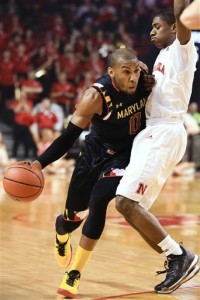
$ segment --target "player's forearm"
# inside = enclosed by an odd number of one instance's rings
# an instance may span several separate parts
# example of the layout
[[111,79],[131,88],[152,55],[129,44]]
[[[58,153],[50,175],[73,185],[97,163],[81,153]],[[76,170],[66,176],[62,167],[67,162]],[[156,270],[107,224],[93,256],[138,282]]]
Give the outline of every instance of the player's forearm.
[[183,11],[190,3],[190,1],[188,0],[174,0],[174,13],[176,18],[179,18]]
[[47,149],[44,153],[40,155],[37,159],[41,165],[42,168],[45,168],[46,166],[62,157],[69,150],[80,135],[82,133],[83,129],[77,126],[70,122],[69,122],[68,126],[65,130],[62,135],[57,138]]
[[182,13],[189,4],[189,0],[174,0],[174,12],[176,19],[176,31],[177,37],[181,45],[183,45],[187,44],[191,37],[191,31],[183,25],[180,19]]
[[192,30],[199,29],[200,29],[200,0],[194,0],[183,12],[181,15],[180,19],[183,24],[188,28]]

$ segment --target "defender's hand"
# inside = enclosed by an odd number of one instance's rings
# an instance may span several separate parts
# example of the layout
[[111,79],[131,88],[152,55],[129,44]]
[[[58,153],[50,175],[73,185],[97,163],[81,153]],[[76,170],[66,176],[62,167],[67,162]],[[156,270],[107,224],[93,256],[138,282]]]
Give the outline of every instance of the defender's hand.
[[152,75],[144,75],[144,85],[146,90],[150,92],[151,92],[152,88],[155,86],[156,82],[155,77]]

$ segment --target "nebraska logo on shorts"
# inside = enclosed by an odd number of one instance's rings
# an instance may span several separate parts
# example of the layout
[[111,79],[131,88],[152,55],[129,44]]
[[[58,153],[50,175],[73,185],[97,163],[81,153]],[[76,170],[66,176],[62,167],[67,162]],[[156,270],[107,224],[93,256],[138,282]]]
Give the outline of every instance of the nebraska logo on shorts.
[[148,186],[149,185],[146,185],[140,182],[136,191],[136,193],[141,194],[139,195],[143,195],[145,191]]

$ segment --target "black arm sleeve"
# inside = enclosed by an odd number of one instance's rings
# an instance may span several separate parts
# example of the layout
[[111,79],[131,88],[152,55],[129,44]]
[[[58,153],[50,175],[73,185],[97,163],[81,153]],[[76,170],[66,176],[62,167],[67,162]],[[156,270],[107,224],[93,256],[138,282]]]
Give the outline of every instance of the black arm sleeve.
[[67,127],[63,133],[49,146],[44,153],[40,155],[37,159],[40,163],[42,167],[42,169],[46,167],[46,166],[62,157],[72,146],[73,144],[80,135],[82,133],[83,129],[77,126],[70,122],[69,123]]

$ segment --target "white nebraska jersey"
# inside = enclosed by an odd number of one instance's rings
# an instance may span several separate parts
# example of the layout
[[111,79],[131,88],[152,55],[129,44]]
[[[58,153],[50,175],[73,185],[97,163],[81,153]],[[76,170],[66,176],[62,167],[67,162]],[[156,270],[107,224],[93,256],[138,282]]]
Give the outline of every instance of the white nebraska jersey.
[[181,45],[177,38],[173,43],[173,44],[166,48],[161,50],[154,64],[153,74],[156,80],[156,84],[150,95],[146,105],[146,112],[147,124],[157,123],[157,118],[159,118],[158,122],[160,123],[161,119],[169,121],[170,120],[182,119],[187,111],[192,90],[192,86],[194,77],[194,73],[196,69],[197,55],[196,48],[192,39],[185,45]]

